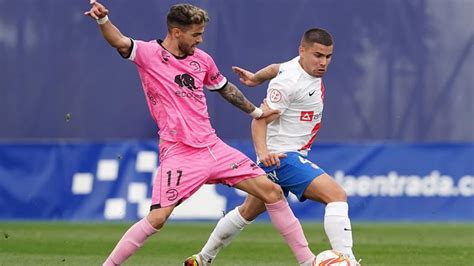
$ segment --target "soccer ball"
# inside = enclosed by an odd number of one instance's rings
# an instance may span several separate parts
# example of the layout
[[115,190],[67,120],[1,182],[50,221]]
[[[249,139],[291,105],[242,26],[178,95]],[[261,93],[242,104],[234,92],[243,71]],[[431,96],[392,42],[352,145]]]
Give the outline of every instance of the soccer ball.
[[315,266],[349,266],[351,265],[349,259],[339,252],[334,250],[327,250],[323,251],[317,255],[316,260]]

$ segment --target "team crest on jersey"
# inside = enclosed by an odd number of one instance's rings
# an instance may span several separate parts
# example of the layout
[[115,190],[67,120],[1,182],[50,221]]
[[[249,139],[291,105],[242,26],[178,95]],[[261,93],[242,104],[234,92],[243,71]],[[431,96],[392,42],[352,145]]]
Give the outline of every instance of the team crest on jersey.
[[314,113],[314,111],[301,111],[300,116],[300,121],[304,121],[307,122],[313,121]]
[[276,89],[272,89],[269,94],[270,101],[274,103],[279,102],[281,100],[282,96],[281,92],[280,91]]
[[199,63],[200,62],[195,61],[191,61],[189,64],[193,69],[194,72],[201,72],[201,67]]

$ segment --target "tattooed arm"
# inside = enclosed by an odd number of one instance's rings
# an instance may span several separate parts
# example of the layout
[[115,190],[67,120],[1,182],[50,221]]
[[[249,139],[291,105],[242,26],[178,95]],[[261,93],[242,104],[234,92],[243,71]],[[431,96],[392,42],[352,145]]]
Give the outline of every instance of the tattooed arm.
[[219,92],[223,98],[225,98],[228,102],[237,107],[243,111],[248,114],[255,110],[256,106],[247,99],[243,94],[235,85],[230,82],[228,82],[226,86],[220,90],[219,91]]
[[[250,102],[236,86],[229,81],[226,86],[219,91],[222,97],[226,99],[230,103],[243,111],[248,114],[250,114],[258,108],[254,104]],[[269,116],[273,114],[278,113],[278,111],[267,108],[262,108],[263,114],[257,118],[261,118]]]

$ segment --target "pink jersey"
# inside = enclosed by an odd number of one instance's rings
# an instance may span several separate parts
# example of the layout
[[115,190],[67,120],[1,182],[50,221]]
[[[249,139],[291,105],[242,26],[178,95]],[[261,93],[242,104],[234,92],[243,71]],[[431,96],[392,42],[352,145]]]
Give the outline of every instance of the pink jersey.
[[211,56],[197,48],[192,56],[175,57],[161,45],[161,41],[153,41],[147,42],[134,40],[130,58],[137,66],[151,115],[159,127],[159,134],[161,139],[172,142],[180,142],[193,147],[203,147],[211,145],[217,141],[217,137],[210,123],[206,100],[203,88],[205,86],[212,91],[219,90],[227,84],[227,80],[219,71]]

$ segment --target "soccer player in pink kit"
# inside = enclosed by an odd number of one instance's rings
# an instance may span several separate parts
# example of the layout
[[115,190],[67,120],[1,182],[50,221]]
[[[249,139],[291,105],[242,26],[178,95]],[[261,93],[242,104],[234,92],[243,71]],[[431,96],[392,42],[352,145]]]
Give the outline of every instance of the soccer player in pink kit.
[[[267,92],[267,102],[269,107],[280,112],[259,120],[252,120],[252,135],[256,152],[261,166],[265,171],[270,179],[281,186],[286,195],[291,191],[301,201],[308,199],[326,204],[324,223],[324,228],[333,249],[338,251],[350,261],[351,266],[360,265],[353,253],[352,248],[353,242],[346,194],[340,185],[318,166],[307,159],[307,155],[315,139],[321,124],[324,102],[324,87],[322,79],[332,58],[333,48],[333,41],[331,35],[323,29],[315,28],[305,32],[302,38],[299,49],[299,56],[282,64],[273,64],[266,67],[254,74],[242,68],[234,67],[234,71],[239,74],[241,82],[249,86],[255,86],[271,78]],[[244,203],[224,216],[219,222],[200,253],[190,257],[185,261],[212,262],[222,248],[230,243],[246,225],[251,223],[258,215],[265,211],[265,206],[262,201],[252,195],[248,195]],[[230,223],[226,220],[237,220],[241,218],[240,223]],[[211,263],[200,263],[205,266]]]
[[277,112],[264,107],[262,111],[245,98],[243,94],[220,73],[212,58],[196,46],[201,43],[205,27],[209,19],[206,11],[189,4],[178,4],[171,7],[167,17],[168,32],[164,40],[155,40],[147,42],[134,40],[123,35],[111,22],[108,17],[108,10],[95,0],[91,0],[91,9],[84,14],[96,20],[106,41],[124,57],[136,64],[140,76],[150,112],[159,128],[160,142],[160,166],[153,186],[152,203],[149,214],[128,229],[104,263],[104,265],[120,265],[140,248],[146,239],[160,230],[176,206],[188,198],[204,184],[222,183],[243,190],[264,202],[266,208],[274,225],[288,243],[299,263],[312,263],[314,255],[309,249],[300,224],[289,207],[280,187],[267,179],[264,171],[243,154],[227,145],[217,137],[210,123],[205,96],[203,88],[218,92],[229,102],[256,119],[267,117]]

